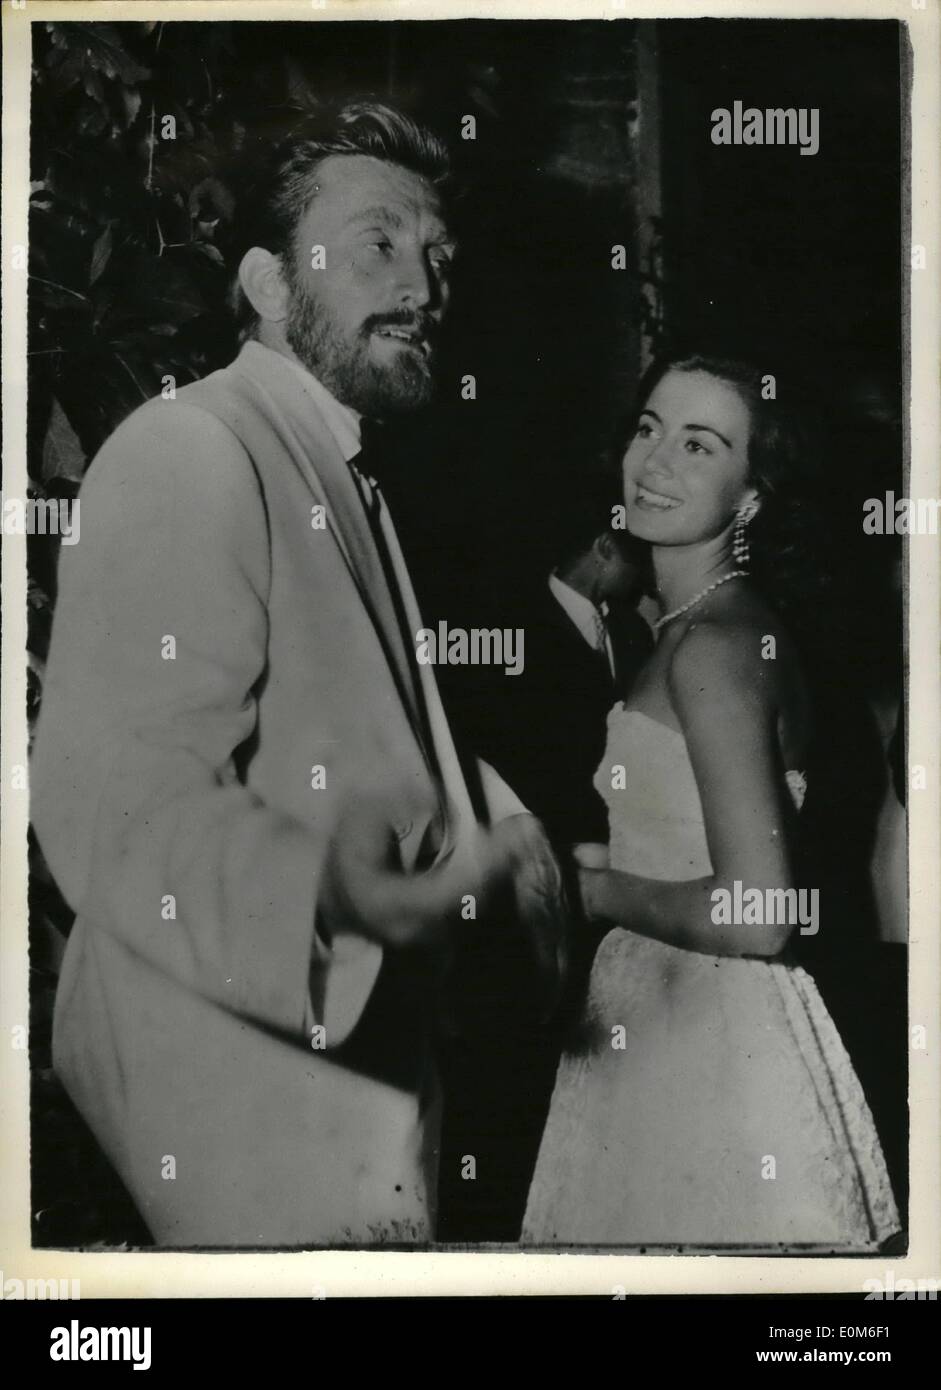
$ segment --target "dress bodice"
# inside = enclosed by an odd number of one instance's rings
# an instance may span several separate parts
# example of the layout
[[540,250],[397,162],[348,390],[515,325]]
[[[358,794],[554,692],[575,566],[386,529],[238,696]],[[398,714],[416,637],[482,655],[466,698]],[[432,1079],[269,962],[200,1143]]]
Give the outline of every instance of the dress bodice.
[[[641,712],[617,703],[608,714],[606,749],[593,783],[609,809],[610,867],[649,878],[682,881],[708,876],[712,873],[700,796],[683,734]],[[791,770],[784,775],[795,806],[800,810],[806,790],[806,780],[802,772]]]

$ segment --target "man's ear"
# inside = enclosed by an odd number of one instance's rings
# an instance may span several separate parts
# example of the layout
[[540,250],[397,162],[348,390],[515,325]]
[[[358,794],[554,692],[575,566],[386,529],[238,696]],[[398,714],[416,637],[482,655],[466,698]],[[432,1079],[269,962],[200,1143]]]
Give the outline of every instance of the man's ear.
[[596,536],[591,546],[602,560],[608,561],[614,556],[616,548],[616,543],[613,534],[609,529],[605,529]]
[[253,247],[245,253],[239,265],[238,276],[242,290],[255,311],[261,319],[271,322],[281,322],[287,317],[289,302],[289,291],[279,257],[262,247]]

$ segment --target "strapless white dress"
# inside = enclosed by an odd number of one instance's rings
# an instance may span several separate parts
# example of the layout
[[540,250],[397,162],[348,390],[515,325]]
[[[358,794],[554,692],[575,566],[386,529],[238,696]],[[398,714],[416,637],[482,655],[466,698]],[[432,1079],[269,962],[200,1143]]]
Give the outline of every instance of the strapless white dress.
[[[520,1235],[522,1244],[760,1253],[872,1251],[901,1228],[874,1122],[849,1058],[813,981],[802,968],[781,960],[721,957],[685,951],[618,927],[606,935],[596,954],[580,1028],[560,1063]],[[659,880],[689,880],[712,873],[698,791],[683,735],[620,704],[609,713],[607,749],[594,783],[609,806],[611,867]],[[805,789],[800,772],[786,775],[798,809]],[[626,791],[611,790],[611,766],[624,765]]]

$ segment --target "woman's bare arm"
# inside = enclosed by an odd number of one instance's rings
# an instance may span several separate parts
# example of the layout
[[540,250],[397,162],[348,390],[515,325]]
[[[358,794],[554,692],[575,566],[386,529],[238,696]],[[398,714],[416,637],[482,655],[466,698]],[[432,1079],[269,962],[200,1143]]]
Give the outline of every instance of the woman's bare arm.
[[785,832],[786,807],[777,750],[777,708],[772,683],[760,654],[760,636],[705,622],[691,628],[675,650],[669,678],[670,695],[685,736],[702,803],[706,833],[713,874],[686,882],[661,882],[614,870],[582,868],[579,875],[586,914],[618,922],[635,931],[683,948],[712,954],[776,956],[787,943],[793,925],[717,925],[713,920],[716,889],[733,893],[736,881],[746,890],[790,889],[793,883]]

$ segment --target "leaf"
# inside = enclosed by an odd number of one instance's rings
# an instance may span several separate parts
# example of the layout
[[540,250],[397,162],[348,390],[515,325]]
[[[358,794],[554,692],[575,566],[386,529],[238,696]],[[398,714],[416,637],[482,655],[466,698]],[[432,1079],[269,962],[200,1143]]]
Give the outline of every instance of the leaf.
[[109,223],[96,240],[93,247],[89,277],[89,286],[94,285],[106,268],[111,255],[113,242],[111,225]]
[[217,247],[208,242],[200,242],[195,245],[197,250],[215,263],[221,266],[225,265],[224,258]]
[[81,482],[86,466],[86,457],[77,435],[68,420],[58,400],[54,397],[43,446],[41,478],[43,482],[55,477],[66,478]]
[[142,101],[140,90],[135,88],[123,88],[121,94],[124,111],[126,127],[130,128],[138,116]]
[[104,90],[98,73],[92,68],[87,68],[83,74],[83,85],[87,95],[97,102],[100,107],[104,102]]
[[78,311],[85,312],[88,302],[86,296],[68,287],[29,273],[29,292],[31,301],[46,306],[51,309],[74,313]]
[[116,26],[99,22],[48,24],[53,44],[71,56],[78,56],[85,70],[100,72],[110,79],[118,79],[126,85],[134,85],[150,77],[150,71],[135,60],[126,50]]
[[235,201],[233,193],[217,176],[206,176],[190,190],[188,201],[189,213],[191,217],[215,221],[222,217],[228,220],[235,214]]

